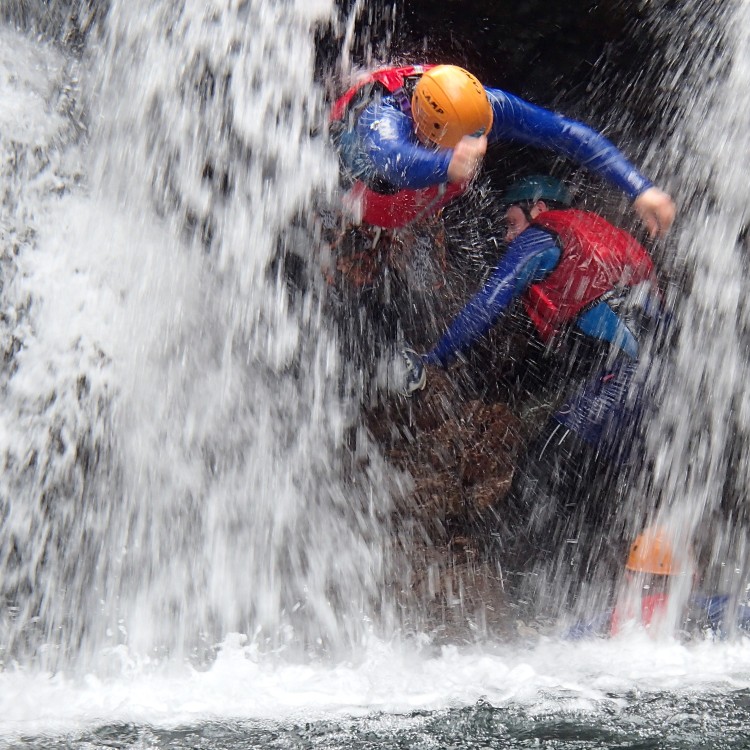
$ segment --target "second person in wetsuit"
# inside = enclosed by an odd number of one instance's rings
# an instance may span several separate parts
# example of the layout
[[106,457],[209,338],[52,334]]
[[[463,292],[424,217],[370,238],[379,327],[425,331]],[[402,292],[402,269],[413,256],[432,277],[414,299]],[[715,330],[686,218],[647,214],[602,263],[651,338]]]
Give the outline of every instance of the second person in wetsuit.
[[[434,347],[422,357],[406,351],[409,370],[407,391],[415,392],[426,386],[426,364],[447,367],[457,354],[468,351],[505,315],[516,300],[522,303],[540,338],[553,348],[568,341],[570,356],[580,358],[577,378],[563,385],[565,398],[538,439],[529,446],[524,462],[517,468],[510,494],[496,509],[498,523],[521,557],[535,553],[547,558],[559,553],[561,536],[575,537],[584,515],[596,521],[616,500],[601,484],[610,478],[595,471],[602,458],[615,463],[623,461],[638,422],[639,400],[632,398],[633,385],[643,353],[643,334],[659,321],[661,305],[654,268],[648,253],[632,236],[593,213],[570,208],[570,194],[561,182],[547,176],[530,176],[511,186],[505,194],[508,249],[481,290],[463,308]],[[586,555],[597,552],[589,546]]]

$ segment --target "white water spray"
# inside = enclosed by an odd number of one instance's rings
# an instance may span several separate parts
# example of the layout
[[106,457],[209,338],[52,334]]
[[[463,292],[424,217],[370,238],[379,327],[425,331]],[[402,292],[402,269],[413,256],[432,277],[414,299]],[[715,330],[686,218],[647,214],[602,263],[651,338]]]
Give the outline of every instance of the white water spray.
[[[746,176],[750,167],[750,109],[749,4],[745,2],[717,4],[695,1],[669,16],[657,7],[651,20],[667,48],[666,61],[658,76],[672,99],[662,108],[671,117],[657,123],[660,131],[672,134],[651,147],[652,166],[671,175],[680,212],[663,264],[672,282],[666,291],[674,315],[650,374],[655,407],[645,428],[647,461],[633,487],[632,500],[621,519],[634,537],[645,525],[656,524],[674,541],[676,567],[684,573],[673,578],[671,603],[662,634],[669,638],[682,623],[685,603],[697,587],[708,593],[727,593],[742,601],[749,572],[746,497],[749,474],[745,455],[749,436],[747,332],[750,328],[750,313],[743,294],[748,282],[747,242],[742,238],[748,221]],[[726,620],[731,624],[734,609],[729,611]]]
[[694,31],[672,47],[670,73],[682,94],[679,117],[666,159],[679,176],[683,205],[676,238],[679,251],[672,270],[690,269],[677,305],[677,333],[667,366],[660,373],[658,420],[649,427],[648,442],[653,467],[650,503],[661,500],[662,514],[681,542],[694,544],[707,583],[733,593],[740,593],[748,574],[747,488],[750,477],[746,455],[750,423],[747,334],[750,329],[750,309],[746,303],[748,277],[747,242],[740,239],[747,222],[747,175],[750,170],[750,4],[740,1],[717,8],[711,3],[690,3],[678,17],[685,27]]
[[[2,627],[9,659],[20,658],[25,648],[48,665],[64,665],[124,645],[136,654],[206,655],[229,631],[243,633],[262,649],[329,650],[359,642],[368,631],[383,589],[385,521],[388,501],[376,454],[354,484],[344,445],[352,411],[339,396],[341,362],[315,286],[304,271],[295,280],[312,291],[291,293],[281,260],[296,252],[304,265],[315,262],[314,194],[331,190],[337,171],[323,138],[311,136],[323,117],[319,88],[313,77],[315,25],[333,11],[330,2],[160,2],[112,2],[102,35],[84,60],[80,95],[87,104],[89,138],[85,143],[64,110],[35,140],[19,144],[2,132],[2,147],[19,151],[25,162],[7,170],[29,212],[5,211],[19,250],[9,261],[19,287],[5,287],[17,310],[7,327],[3,403],[3,527],[0,538],[3,592],[14,614]],[[67,89],[60,77],[40,78],[47,100],[40,122]],[[40,190],[35,170],[58,182],[62,199]],[[26,164],[41,149],[51,164]],[[64,63],[54,52],[32,53]],[[76,170],[56,166],[74,160]]]
[[[160,15],[144,3],[114,3],[100,50],[92,48],[82,67],[98,75],[98,85],[56,50],[4,30],[0,42],[0,109],[2,289],[0,401],[2,593],[7,604],[0,627],[4,670],[0,672],[1,742],[74,745],[163,743],[147,727],[226,722],[238,744],[248,745],[235,718],[307,722],[377,712],[418,715],[483,701],[499,706],[529,705],[534,716],[605,714],[608,733],[614,711],[627,717],[644,692],[649,712],[665,692],[744,694],[750,672],[747,644],[656,644],[650,639],[503,646],[435,652],[370,643],[362,664],[271,664],[230,634],[211,668],[153,675],[140,662],[161,645],[179,652],[202,642],[207,650],[230,629],[245,632],[260,649],[290,647],[294,637],[343,645],[364,637],[383,573],[382,535],[387,502],[376,488],[381,477],[376,455],[357,490],[342,480],[339,443],[350,419],[336,393],[337,353],[312,294],[300,304],[267,268],[278,247],[305,250],[310,233],[305,221],[290,229],[312,195],[284,154],[282,132],[307,156],[305,178],[325,190],[333,176],[324,148],[305,134],[317,106],[308,46],[312,18],[290,4],[182,5]],[[299,101],[270,93],[262,83],[284,69],[267,32],[288,20],[305,75],[299,72]],[[118,672],[113,680],[28,674],[31,663],[67,667],[77,655],[104,655]],[[663,451],[661,480],[678,482],[687,460],[658,439],[665,431],[652,433],[653,446]],[[682,333],[678,347],[681,377],[693,388],[691,349],[714,345]],[[263,113],[266,130],[233,115],[242,95]],[[263,49],[258,77],[239,59],[256,41]],[[75,101],[87,92],[88,140]],[[663,406],[681,425],[685,410],[676,400]],[[733,217],[721,210],[728,240],[736,237]],[[78,739],[75,732],[104,725],[105,733]],[[270,13],[259,26],[242,12]],[[723,389],[715,395],[719,409],[731,402]],[[702,230],[698,216],[681,235]],[[686,715],[669,713],[669,720],[682,725]],[[366,723],[362,723],[363,742],[373,742]],[[210,727],[200,741],[216,743]],[[703,136],[697,115],[691,133]],[[277,158],[257,160],[267,150]]]

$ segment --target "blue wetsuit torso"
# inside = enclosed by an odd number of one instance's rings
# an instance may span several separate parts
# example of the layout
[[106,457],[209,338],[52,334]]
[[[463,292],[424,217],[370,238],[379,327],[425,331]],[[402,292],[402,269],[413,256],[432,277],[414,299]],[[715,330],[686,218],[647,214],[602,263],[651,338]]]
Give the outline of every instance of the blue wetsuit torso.
[[[624,156],[611,142],[588,126],[527,102],[502,90],[485,87],[493,112],[493,124],[488,137],[489,143],[510,140],[542,148],[548,148],[569,158],[612,183],[632,199],[653,185]],[[357,147],[350,152],[349,161],[355,163],[359,178],[378,177],[396,188],[417,189],[446,182],[452,151],[448,149],[432,149],[422,146],[414,134],[414,124],[410,116],[402,111],[393,96],[386,96],[369,104],[359,117],[356,126]]]

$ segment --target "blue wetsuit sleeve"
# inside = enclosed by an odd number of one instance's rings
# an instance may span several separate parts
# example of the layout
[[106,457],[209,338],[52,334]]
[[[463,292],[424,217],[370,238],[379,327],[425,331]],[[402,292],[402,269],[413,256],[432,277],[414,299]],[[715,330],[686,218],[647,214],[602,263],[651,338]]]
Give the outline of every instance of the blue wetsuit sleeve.
[[610,342],[624,351],[630,358],[637,359],[639,352],[639,345],[637,340],[625,323],[609,306],[606,302],[601,302],[579,316],[576,322],[576,327],[588,336]]
[[532,227],[524,231],[511,243],[496,269],[483,287],[466,305],[434,348],[424,358],[426,363],[446,366],[457,353],[468,348],[492,328],[514,299],[524,292],[528,286],[545,278],[558,264],[561,252],[554,237],[544,230]]
[[404,114],[390,98],[386,97],[381,101],[370,104],[360,115],[356,128],[361,149],[372,168],[372,173],[398,188],[418,189],[447,182],[447,173],[452,151],[447,149],[430,149],[422,146],[414,139],[412,119]]
[[490,143],[506,139],[516,140],[530,145],[551,149],[571,159],[612,183],[633,199],[653,184],[638,171],[610,141],[587,125],[534,105],[520,98],[499,89],[485,88],[493,110],[493,123],[489,136]]

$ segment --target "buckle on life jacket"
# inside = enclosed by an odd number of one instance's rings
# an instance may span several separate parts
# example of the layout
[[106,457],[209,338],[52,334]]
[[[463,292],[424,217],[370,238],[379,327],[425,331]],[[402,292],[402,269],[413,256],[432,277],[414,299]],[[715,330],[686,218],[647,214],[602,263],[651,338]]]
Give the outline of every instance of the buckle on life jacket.
[[392,92],[392,94],[402,112],[410,117],[412,113],[411,103],[414,91],[419,80],[423,74],[421,67],[415,66],[415,73],[409,76],[405,76],[401,87]]

